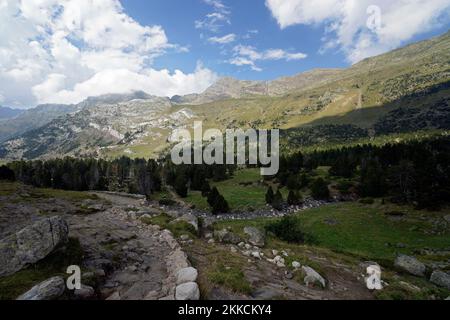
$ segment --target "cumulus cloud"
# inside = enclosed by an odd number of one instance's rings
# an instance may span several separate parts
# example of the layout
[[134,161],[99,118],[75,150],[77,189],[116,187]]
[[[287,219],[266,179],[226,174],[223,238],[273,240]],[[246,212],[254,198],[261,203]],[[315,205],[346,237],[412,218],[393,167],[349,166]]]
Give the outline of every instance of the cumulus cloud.
[[234,34],[230,34],[220,37],[210,37],[208,40],[209,42],[219,44],[227,44],[235,41],[236,39],[236,35]]
[[256,48],[252,46],[239,45],[233,48],[233,58],[229,60],[230,64],[238,66],[249,66],[252,70],[257,71],[262,71],[262,69],[256,65],[256,61],[273,60],[283,60],[288,61],[299,60],[307,58],[307,55],[303,53],[291,53],[281,49],[270,49],[259,52]]
[[327,31],[324,40],[323,50],[334,48],[342,49],[350,62],[355,63],[365,58],[391,50],[398,47],[415,36],[433,29],[449,19],[450,0],[404,0],[400,1],[382,0],[317,0],[313,2],[306,0],[266,0],[266,5],[282,29],[298,24],[309,25],[324,25]]
[[90,96],[109,93],[125,93],[136,90],[143,90],[149,93],[164,96],[200,92],[206,89],[216,78],[216,74],[199,64],[193,73],[186,74],[181,71],[156,70],[151,67],[153,60],[170,50],[184,52],[188,49],[170,43],[163,28],[157,25],[151,26],[141,25],[126,14],[118,0],[0,0],[0,91],[4,98],[4,104],[15,106],[30,106],[40,103],[77,103]]

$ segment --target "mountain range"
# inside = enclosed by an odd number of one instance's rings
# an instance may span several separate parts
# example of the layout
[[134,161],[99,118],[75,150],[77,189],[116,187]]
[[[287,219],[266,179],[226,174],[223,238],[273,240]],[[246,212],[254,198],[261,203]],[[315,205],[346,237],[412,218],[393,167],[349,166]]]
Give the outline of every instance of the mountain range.
[[450,129],[450,31],[444,35],[404,47],[382,55],[364,60],[346,69],[318,69],[293,76],[269,81],[244,81],[231,78],[222,78],[204,92],[185,96],[155,97],[140,91],[124,95],[114,94],[90,98],[76,105],[42,105],[26,111],[6,120],[0,120],[0,158],[8,160],[46,158],[70,156],[116,157],[122,155],[133,157],[155,157],[170,145],[172,130],[191,127],[194,120],[202,120],[205,128],[281,128],[287,143],[299,146],[304,146],[397,133],[431,129]]

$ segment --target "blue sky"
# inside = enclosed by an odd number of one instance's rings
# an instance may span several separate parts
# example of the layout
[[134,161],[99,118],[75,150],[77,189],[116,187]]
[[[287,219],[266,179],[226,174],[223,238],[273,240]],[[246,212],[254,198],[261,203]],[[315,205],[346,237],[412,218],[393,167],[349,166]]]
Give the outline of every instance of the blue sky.
[[80,102],[88,97],[112,93],[127,93],[139,90],[158,96],[169,96],[203,92],[223,75],[250,80],[268,80],[291,75],[316,68],[344,68],[365,58],[383,53],[407,44],[446,32],[450,26],[450,0],[268,0],[39,0],[1,0],[0,6],[0,105],[23,108],[27,108],[46,103],[71,104]]
[[[128,14],[143,24],[158,24],[163,26],[170,41],[190,47],[189,53],[169,54],[156,60],[154,66],[158,68],[181,69],[186,72],[192,72],[195,68],[197,61],[201,61],[207,67],[222,75],[232,76],[242,79],[257,79],[268,80],[283,76],[295,74],[316,68],[343,68],[351,65],[343,51],[339,47],[325,52],[321,52],[326,25],[293,25],[282,30],[263,0],[224,0],[223,4],[230,10],[230,24],[225,23],[218,31],[198,30],[193,23],[215,10],[202,0],[154,0],[150,1],[130,0],[123,0],[122,4]],[[250,67],[235,66],[227,63],[233,49],[238,44],[252,46],[259,50],[278,48],[291,52],[301,52],[308,55],[306,59],[289,61],[282,60],[270,61],[261,61],[257,64],[263,71],[253,71]],[[416,35],[405,41],[402,45],[428,38],[446,32],[449,27],[448,23],[427,32]],[[208,37],[229,35],[234,34],[238,36],[235,42],[222,45],[212,44],[208,41]]]

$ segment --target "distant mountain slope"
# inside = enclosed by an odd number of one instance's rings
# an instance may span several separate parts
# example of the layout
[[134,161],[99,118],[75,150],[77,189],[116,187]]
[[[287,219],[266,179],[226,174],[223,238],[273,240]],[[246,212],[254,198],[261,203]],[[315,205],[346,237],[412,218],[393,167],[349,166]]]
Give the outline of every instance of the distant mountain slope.
[[0,106],[0,120],[3,119],[10,119],[15,117],[19,115],[24,112],[24,110],[5,107]]
[[173,130],[192,126],[194,120],[203,120],[205,128],[280,128],[285,130],[288,143],[299,145],[322,144],[327,141],[339,141],[392,133],[431,129],[450,129],[450,32],[441,36],[396,50],[377,57],[367,59],[347,69],[320,69],[272,81],[242,81],[231,78],[223,78],[201,94],[166,98],[153,97],[141,92],[125,95],[108,95],[89,99],[76,106],[55,106],[53,112],[43,112],[46,116],[32,118],[41,109],[47,110],[48,106],[35,108],[10,121],[16,125],[24,118],[34,130],[12,138],[0,145],[0,157],[9,159],[54,157],[63,155],[111,157],[126,155],[133,157],[153,157],[170,145],[169,139]]

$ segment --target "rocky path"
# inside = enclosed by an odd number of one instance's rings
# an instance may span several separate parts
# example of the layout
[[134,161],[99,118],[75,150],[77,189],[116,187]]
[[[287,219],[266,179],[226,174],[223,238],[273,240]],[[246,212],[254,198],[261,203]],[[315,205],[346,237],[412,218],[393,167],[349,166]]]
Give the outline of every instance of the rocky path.
[[101,193],[95,193],[101,198],[110,202],[112,206],[105,210],[89,216],[67,216],[71,235],[79,239],[86,255],[84,264],[85,276],[98,275],[104,275],[105,277],[98,287],[99,298],[112,300],[173,299],[176,285],[175,272],[188,266],[186,256],[173,238],[170,233],[162,231],[157,227],[143,224],[135,216],[134,211],[129,211],[130,208],[144,208],[141,200],[133,197]]

